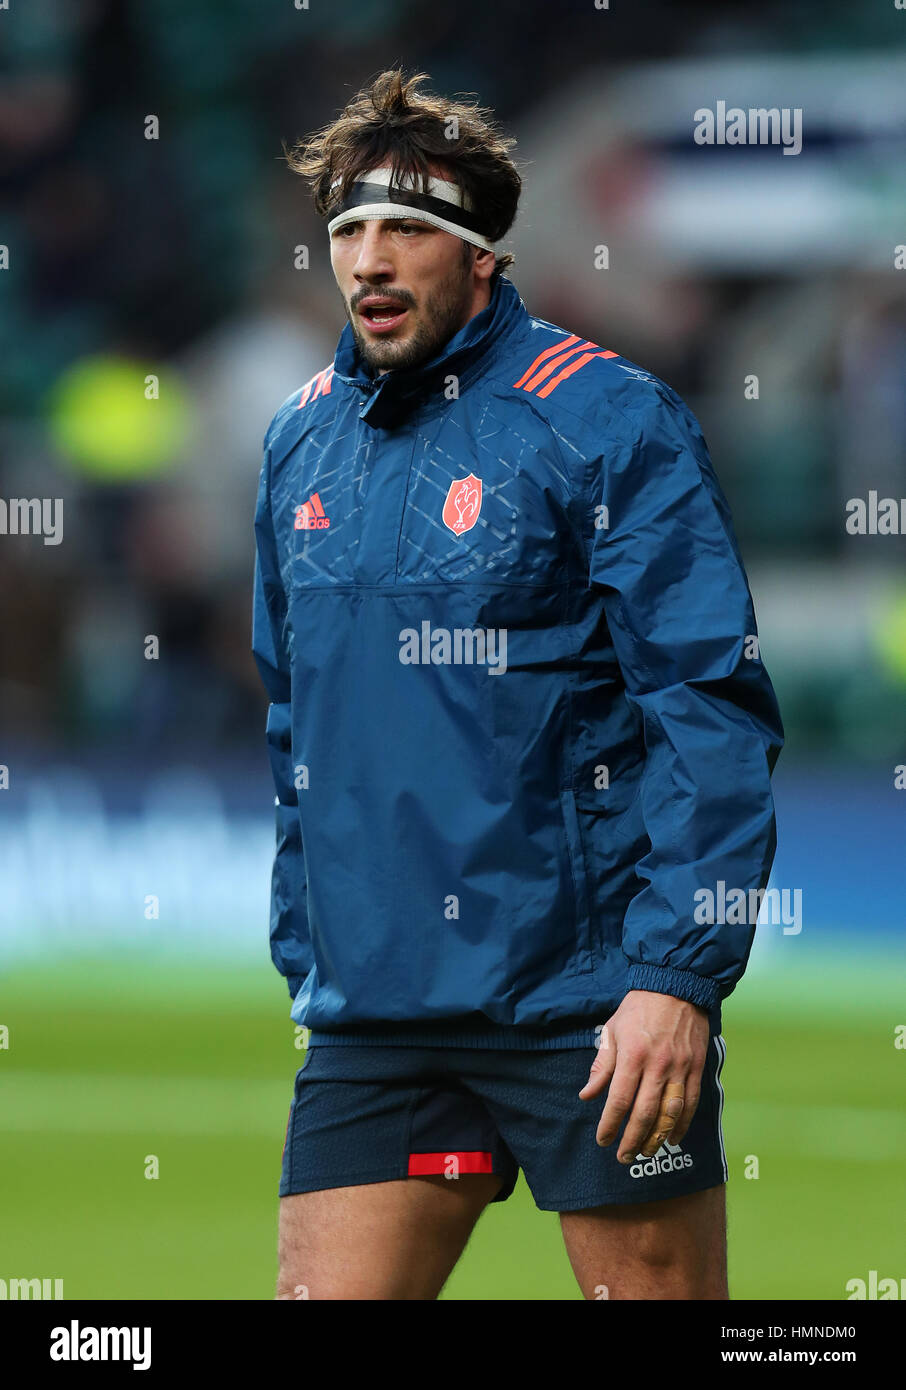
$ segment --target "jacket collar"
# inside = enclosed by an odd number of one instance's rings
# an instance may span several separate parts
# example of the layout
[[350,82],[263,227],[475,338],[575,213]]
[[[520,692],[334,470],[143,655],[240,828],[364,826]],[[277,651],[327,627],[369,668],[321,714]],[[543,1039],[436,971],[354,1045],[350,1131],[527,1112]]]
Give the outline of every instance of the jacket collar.
[[499,272],[494,278],[490,301],[486,307],[466,323],[432,359],[413,368],[391,371],[376,377],[369,372],[360,355],[349,323],[343,328],[334,361],[334,374],[363,393],[363,402],[359,411],[360,418],[373,427],[386,428],[399,424],[426,397],[435,392],[442,403],[444,378],[450,375],[458,376],[460,391],[481,371],[501,340],[518,331],[528,319],[528,313],[515,285]]

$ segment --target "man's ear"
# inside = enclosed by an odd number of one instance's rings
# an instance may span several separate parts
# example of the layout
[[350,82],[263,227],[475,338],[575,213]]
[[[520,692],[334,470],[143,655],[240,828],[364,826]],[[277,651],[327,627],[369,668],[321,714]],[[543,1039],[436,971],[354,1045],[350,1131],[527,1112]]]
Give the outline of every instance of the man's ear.
[[473,262],[473,269],[481,279],[490,279],[494,272],[496,261],[495,252],[478,247]]

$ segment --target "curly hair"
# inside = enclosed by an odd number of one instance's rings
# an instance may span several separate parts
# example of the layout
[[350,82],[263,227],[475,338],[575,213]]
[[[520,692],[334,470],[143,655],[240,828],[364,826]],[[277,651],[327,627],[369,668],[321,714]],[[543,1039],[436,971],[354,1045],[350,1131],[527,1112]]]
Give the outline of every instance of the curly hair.
[[[450,100],[420,91],[429,75],[418,72],[407,79],[400,67],[386,70],[351,99],[338,117],[285,152],[289,168],[309,181],[317,214],[327,219],[342,201],[358,176],[389,161],[393,180],[414,179],[419,190],[426,193],[432,166],[440,166],[463,191],[467,204],[481,214],[485,236],[496,242],[506,235],[515,220],[523,180],[508,152],[517,142],[503,133],[491,110],[472,102]],[[515,262],[511,252],[495,257],[495,275]]]

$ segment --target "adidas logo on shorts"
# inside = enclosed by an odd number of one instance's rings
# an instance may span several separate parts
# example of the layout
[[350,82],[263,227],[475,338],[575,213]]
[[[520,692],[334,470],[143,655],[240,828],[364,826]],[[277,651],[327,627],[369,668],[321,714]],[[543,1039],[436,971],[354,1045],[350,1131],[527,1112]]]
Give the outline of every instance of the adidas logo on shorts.
[[629,1173],[632,1178],[639,1178],[666,1173],[693,1166],[694,1161],[691,1154],[684,1154],[680,1146],[665,1141],[660,1146],[653,1157],[647,1159],[639,1152],[635,1163],[629,1168]]

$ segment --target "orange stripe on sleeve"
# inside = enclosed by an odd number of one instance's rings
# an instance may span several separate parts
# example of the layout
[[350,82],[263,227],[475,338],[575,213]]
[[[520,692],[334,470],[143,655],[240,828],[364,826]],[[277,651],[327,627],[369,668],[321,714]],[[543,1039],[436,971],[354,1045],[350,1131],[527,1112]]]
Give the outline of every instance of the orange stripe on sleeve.
[[311,400],[312,401],[320,394],[328,394],[330,390],[330,384],[334,369],[334,364],[330,364],[312,377],[310,381],[306,383],[302,390],[298,408],[300,409]]
[[608,350],[599,352],[584,354],[569,364],[541,389],[536,393],[540,397],[546,397],[555,389],[558,384],[595,358],[611,358],[620,355],[612,351]]
[[538,355],[520,379],[513,384],[515,388],[521,387],[539,365],[553,355],[559,353],[572,346],[580,343],[581,339],[576,335],[572,335],[548,348]]
[[576,354],[590,348],[596,349],[598,345],[590,341],[582,341],[576,346],[558,356],[553,358],[526,383],[525,390],[532,391],[550,375]]

